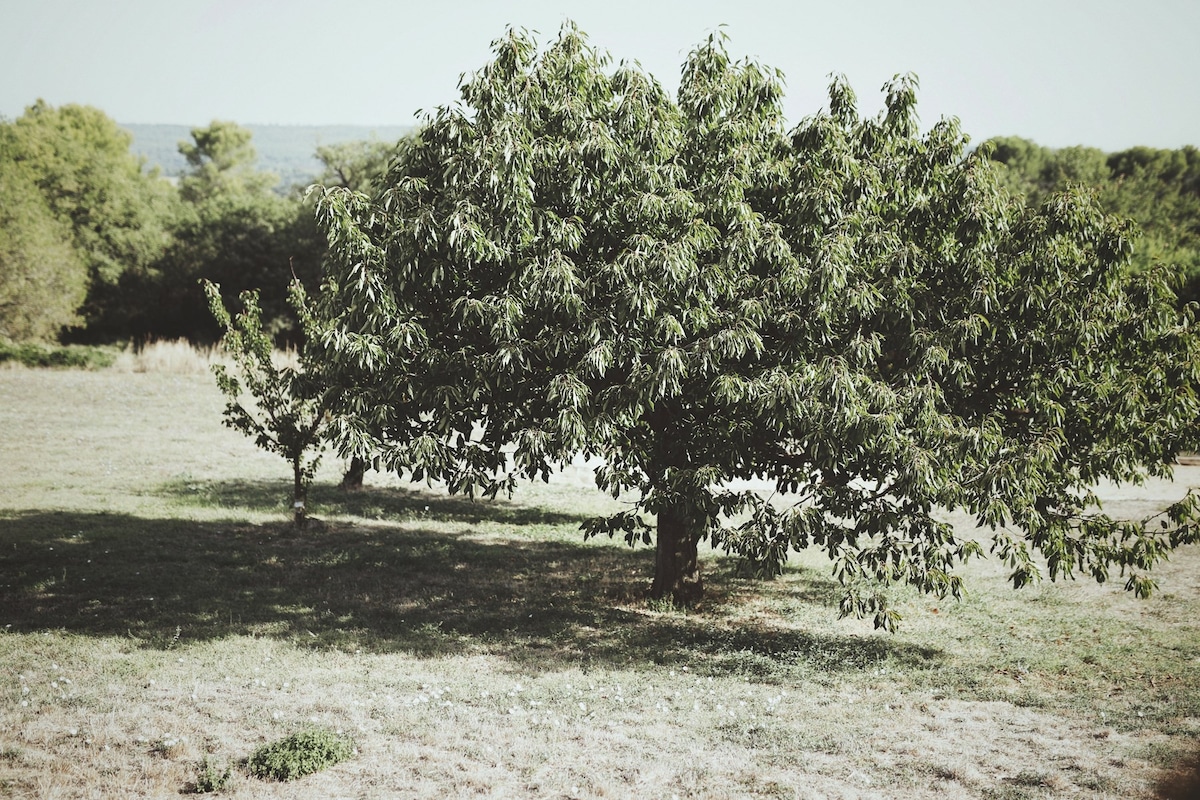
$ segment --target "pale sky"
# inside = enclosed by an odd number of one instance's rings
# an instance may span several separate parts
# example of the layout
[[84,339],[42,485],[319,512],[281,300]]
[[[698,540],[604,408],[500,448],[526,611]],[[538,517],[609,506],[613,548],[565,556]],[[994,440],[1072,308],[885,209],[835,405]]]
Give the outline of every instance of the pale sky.
[[687,52],[723,24],[731,54],[783,70],[787,81],[785,107],[790,125],[823,107],[830,72],[846,73],[866,114],[882,107],[881,85],[896,73],[916,72],[920,79],[918,110],[925,127],[945,116],[957,116],[975,142],[994,135],[1020,135],[1051,147],[1085,144],[1111,151],[1138,145],[1172,148],[1200,142],[1200,0],[973,0],[675,1],[623,0],[566,1],[400,0],[0,0],[0,115],[11,120],[39,97],[54,105],[79,103],[97,106],[119,122],[200,125],[221,118],[245,124],[328,124],[407,125],[418,122],[417,111],[455,102],[460,73],[476,71],[490,59],[490,44],[510,25],[535,30],[542,45],[552,42],[563,22],[570,18],[616,61],[636,60],[673,92]]

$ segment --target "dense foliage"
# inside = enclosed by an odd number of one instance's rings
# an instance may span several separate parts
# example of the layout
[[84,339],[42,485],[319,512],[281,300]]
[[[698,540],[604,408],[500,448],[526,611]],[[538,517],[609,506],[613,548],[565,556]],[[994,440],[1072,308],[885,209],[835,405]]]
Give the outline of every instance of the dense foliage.
[[78,310],[85,297],[88,283],[86,264],[71,243],[73,233],[70,224],[54,214],[38,190],[33,178],[19,161],[0,159],[0,337],[21,341],[52,341],[62,328],[80,322]]
[[[899,77],[886,87],[886,110],[861,119],[852,90],[840,78],[831,85],[829,109],[785,131],[779,76],[751,62],[733,62],[716,38],[689,55],[675,102],[652,79],[625,63],[613,71],[570,25],[545,53],[519,31],[496,42],[495,60],[463,83],[461,104],[441,108],[372,194],[328,188],[317,205],[332,251],[320,307],[326,328],[313,351],[341,411],[339,436],[347,453],[377,451],[392,469],[445,480],[453,491],[496,493],[582,453],[602,457],[598,486],[636,497],[630,511],[590,523],[586,531],[650,542],[652,514],[658,559],[652,595],[691,603],[702,592],[696,545],[706,539],[774,572],[792,548],[822,547],[847,591],[842,610],[894,625],[883,588],[899,581],[942,596],[962,591],[955,566],[983,549],[938,518],[940,508],[965,508],[995,532],[992,547],[1011,567],[1016,586],[1038,577],[1038,550],[1053,577],[1083,572],[1103,581],[1117,567],[1140,595],[1152,586],[1144,572],[1172,546],[1196,539],[1192,499],[1172,508],[1162,529],[1104,518],[1090,489],[1096,480],[1132,481],[1167,472],[1176,453],[1196,442],[1198,346],[1189,312],[1179,313],[1165,277],[1153,269],[1131,276],[1129,229],[1080,191],[1051,195],[1041,204],[1018,202],[998,185],[997,167],[947,119],[920,135],[915,114],[915,78]],[[730,488],[730,481],[771,480],[786,504]]]
[[125,271],[149,265],[163,253],[169,239],[166,227],[171,196],[171,188],[154,176],[143,173],[141,164],[129,151],[130,137],[98,109],[75,105],[54,108],[39,100],[14,121],[0,123],[0,257],[3,261],[0,284],[0,333],[14,339],[54,339],[63,327],[89,323],[99,315],[105,290],[115,285]]
[[[198,282],[203,278],[221,284],[231,305],[244,290],[258,291],[266,328],[279,341],[297,341],[301,334],[285,297],[293,276],[315,287],[325,244],[314,222],[312,210],[295,190],[280,190],[276,176],[259,169],[250,130],[229,121],[192,129],[189,139],[178,144],[188,167],[175,186],[130,154],[131,137],[98,109],[72,105],[55,108],[39,100],[14,122],[0,120],[0,337],[16,342],[68,340],[98,342],[180,338],[209,343],[220,336]],[[320,148],[321,162],[362,186],[383,171],[395,143],[372,140]]]
[[294,277],[316,286],[324,243],[315,226],[311,211],[298,197],[281,195],[273,191],[277,178],[258,169],[249,131],[233,123],[217,121],[209,126],[193,129],[191,141],[181,142],[180,148],[188,160],[190,171],[179,179],[179,203],[171,225],[171,241],[160,259],[145,270],[131,271],[122,283],[107,332],[125,338],[187,338],[194,341],[212,341],[220,336],[198,282],[204,279],[219,284],[231,306],[244,291],[255,291],[268,333],[280,340],[296,341],[301,333],[287,303],[287,288]]
[[1095,192],[1102,207],[1109,212],[1135,221],[1141,232],[1135,240],[1131,266],[1144,270],[1163,263],[1176,272],[1180,283],[1179,298],[1185,302],[1200,301],[1200,150],[1190,146],[1174,151],[1140,147],[1109,154],[1093,148],[1075,147],[1054,150],[1014,136],[991,140],[991,157],[1007,166],[1002,178],[1031,202],[1040,203],[1053,193],[1077,186]]

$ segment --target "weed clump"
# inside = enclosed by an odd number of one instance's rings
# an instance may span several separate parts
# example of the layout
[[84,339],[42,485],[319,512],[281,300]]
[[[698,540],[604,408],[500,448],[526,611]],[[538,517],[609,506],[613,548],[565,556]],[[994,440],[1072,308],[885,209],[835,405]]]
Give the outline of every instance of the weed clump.
[[281,781],[290,781],[324,769],[349,758],[355,753],[353,741],[327,730],[310,729],[293,734],[278,741],[260,747],[248,760],[248,770],[257,778]]
[[185,787],[185,793],[195,794],[220,792],[227,788],[232,778],[232,768],[227,766],[223,771],[218,770],[206,757],[198,766],[197,777]]

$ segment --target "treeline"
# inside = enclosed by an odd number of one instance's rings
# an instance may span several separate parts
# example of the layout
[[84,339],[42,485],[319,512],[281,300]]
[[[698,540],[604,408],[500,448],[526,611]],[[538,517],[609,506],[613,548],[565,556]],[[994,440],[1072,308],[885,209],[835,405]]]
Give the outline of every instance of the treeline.
[[[177,338],[210,343],[221,336],[199,286],[202,278],[218,283],[231,306],[243,289],[258,289],[267,328],[282,342],[298,335],[284,295],[293,274],[312,289],[319,280],[326,244],[300,187],[281,187],[277,176],[260,168],[249,128],[216,120],[178,144],[188,169],[177,179],[167,179],[131,153],[131,136],[100,110],[76,104],[55,108],[39,100],[14,121],[0,120],[0,340],[92,343]],[[1178,270],[1181,301],[1200,301],[1200,152],[1194,147],[1166,151],[1140,147],[1112,154],[1086,147],[1050,149],[1018,137],[991,139],[991,158],[1005,166],[1002,182],[1034,204],[1071,185],[1081,185],[1096,193],[1107,211],[1132,220],[1141,229],[1132,259],[1135,270],[1165,262]],[[317,147],[321,183],[365,190],[383,173],[398,143],[372,139]]]
[[[300,187],[280,188],[278,176],[259,169],[250,130],[222,120],[191,131],[191,138],[178,144],[188,170],[176,180],[167,179],[131,153],[131,136],[100,110],[76,104],[55,108],[39,100],[14,121],[0,120],[0,340],[95,343],[174,338],[210,343],[221,336],[199,285],[202,278],[218,283],[231,303],[243,289],[258,289],[269,329],[280,340],[295,339],[296,331],[284,294],[293,274],[311,287],[317,282],[326,245]],[[396,142],[365,140],[316,148],[324,184],[364,189],[386,166]]]
[[1090,147],[1047,148],[1016,136],[990,139],[991,158],[1007,166],[1001,178],[1009,188],[1027,197],[1031,203],[1038,203],[1071,186],[1083,186],[1096,193],[1105,211],[1133,221],[1140,229],[1132,256],[1133,267],[1141,271],[1156,263],[1170,264],[1177,272],[1180,282],[1178,292],[1182,302],[1200,302],[1200,150],[1191,145],[1175,150],[1138,147],[1110,154]]

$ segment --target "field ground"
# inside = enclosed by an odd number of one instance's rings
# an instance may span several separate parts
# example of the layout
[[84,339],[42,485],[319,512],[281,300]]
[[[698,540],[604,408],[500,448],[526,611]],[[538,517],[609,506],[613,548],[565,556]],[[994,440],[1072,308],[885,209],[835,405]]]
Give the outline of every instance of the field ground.
[[[865,621],[837,619],[838,590],[819,554],[796,557],[781,580],[744,580],[734,561],[713,553],[705,558],[708,598],[701,609],[683,613],[644,600],[653,553],[608,541],[581,541],[579,520],[613,506],[577,468],[505,502],[475,503],[369,476],[367,491],[346,496],[335,489],[341,463],[327,459],[310,500],[322,523],[299,535],[286,529],[287,466],[220,425],[221,397],[205,374],[3,370],[0,381],[0,796],[23,798],[173,797],[189,787],[201,759],[235,768],[224,796],[388,798],[497,797],[586,798],[1155,798],[1169,768],[1195,756],[1200,735],[1200,551],[1184,549],[1159,571],[1160,592],[1147,602],[1095,583],[1042,584],[1014,593],[994,560],[972,564],[962,603],[900,594],[903,625],[898,635],[877,634]],[[355,758],[295,783],[270,783],[247,777],[236,765],[258,746],[313,724],[345,732],[357,742]],[[1106,491],[1112,512],[1140,514],[1200,483],[1200,467],[1180,467],[1176,484]]]

